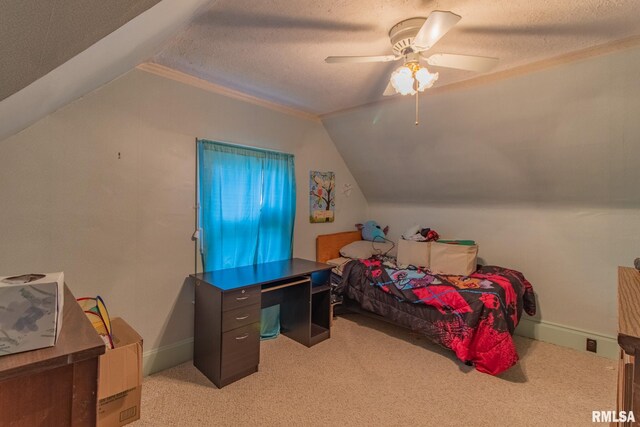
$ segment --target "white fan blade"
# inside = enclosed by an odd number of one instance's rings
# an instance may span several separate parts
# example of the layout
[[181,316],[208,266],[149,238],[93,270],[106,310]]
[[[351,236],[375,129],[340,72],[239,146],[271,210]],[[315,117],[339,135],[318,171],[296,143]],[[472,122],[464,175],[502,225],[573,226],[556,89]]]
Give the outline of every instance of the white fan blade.
[[437,11],[433,11],[429,16],[417,34],[412,44],[422,50],[428,50],[462,18],[462,17],[451,12]]
[[382,95],[384,96],[391,96],[397,94],[397,92],[391,83],[390,81]]
[[440,53],[429,56],[426,60],[428,64],[434,66],[452,68],[480,72],[486,72],[493,68],[498,62],[498,58],[464,55]]
[[389,62],[397,60],[401,58],[393,55],[384,55],[382,56],[331,56],[326,58],[325,61],[327,63],[355,63],[378,62]]

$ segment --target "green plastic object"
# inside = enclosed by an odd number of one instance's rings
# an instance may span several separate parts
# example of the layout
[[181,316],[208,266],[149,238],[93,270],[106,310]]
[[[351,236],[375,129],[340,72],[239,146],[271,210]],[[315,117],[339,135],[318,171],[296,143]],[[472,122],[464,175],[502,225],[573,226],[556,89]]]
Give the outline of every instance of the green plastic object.
[[441,239],[436,242],[440,243],[455,244],[467,246],[472,246],[477,244],[474,240],[449,240]]

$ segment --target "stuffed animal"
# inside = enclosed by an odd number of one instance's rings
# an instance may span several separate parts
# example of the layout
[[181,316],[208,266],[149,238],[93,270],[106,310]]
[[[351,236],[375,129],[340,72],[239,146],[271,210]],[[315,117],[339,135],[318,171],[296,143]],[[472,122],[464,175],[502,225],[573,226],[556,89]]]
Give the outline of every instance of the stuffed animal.
[[389,226],[387,226],[383,229],[374,221],[368,221],[363,224],[355,224],[356,228],[362,232],[362,236],[363,240],[372,241],[385,241],[387,237],[385,237],[389,230]]

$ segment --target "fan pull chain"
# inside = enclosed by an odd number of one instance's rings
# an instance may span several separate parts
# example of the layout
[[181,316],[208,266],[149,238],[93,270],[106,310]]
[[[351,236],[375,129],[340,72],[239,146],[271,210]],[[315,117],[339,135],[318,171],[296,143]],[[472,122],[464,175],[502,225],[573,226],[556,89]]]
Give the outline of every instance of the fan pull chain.
[[416,91],[415,100],[416,98],[416,110],[415,125],[418,126],[419,124],[419,101],[418,97],[419,95],[419,91]]

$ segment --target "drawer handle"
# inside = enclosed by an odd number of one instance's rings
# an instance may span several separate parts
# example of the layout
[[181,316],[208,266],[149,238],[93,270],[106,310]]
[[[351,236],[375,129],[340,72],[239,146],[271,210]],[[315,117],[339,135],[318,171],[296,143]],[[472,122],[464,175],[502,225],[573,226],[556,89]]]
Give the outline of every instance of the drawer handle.
[[242,301],[245,300],[249,298],[249,296],[246,296],[242,297],[236,297],[237,302],[238,301]]
[[238,321],[247,319],[249,316],[250,315],[246,315],[241,317],[237,317],[234,319],[238,320]]
[[248,338],[249,334],[250,333],[246,333],[242,336],[235,337],[236,340],[243,340],[247,338]]

